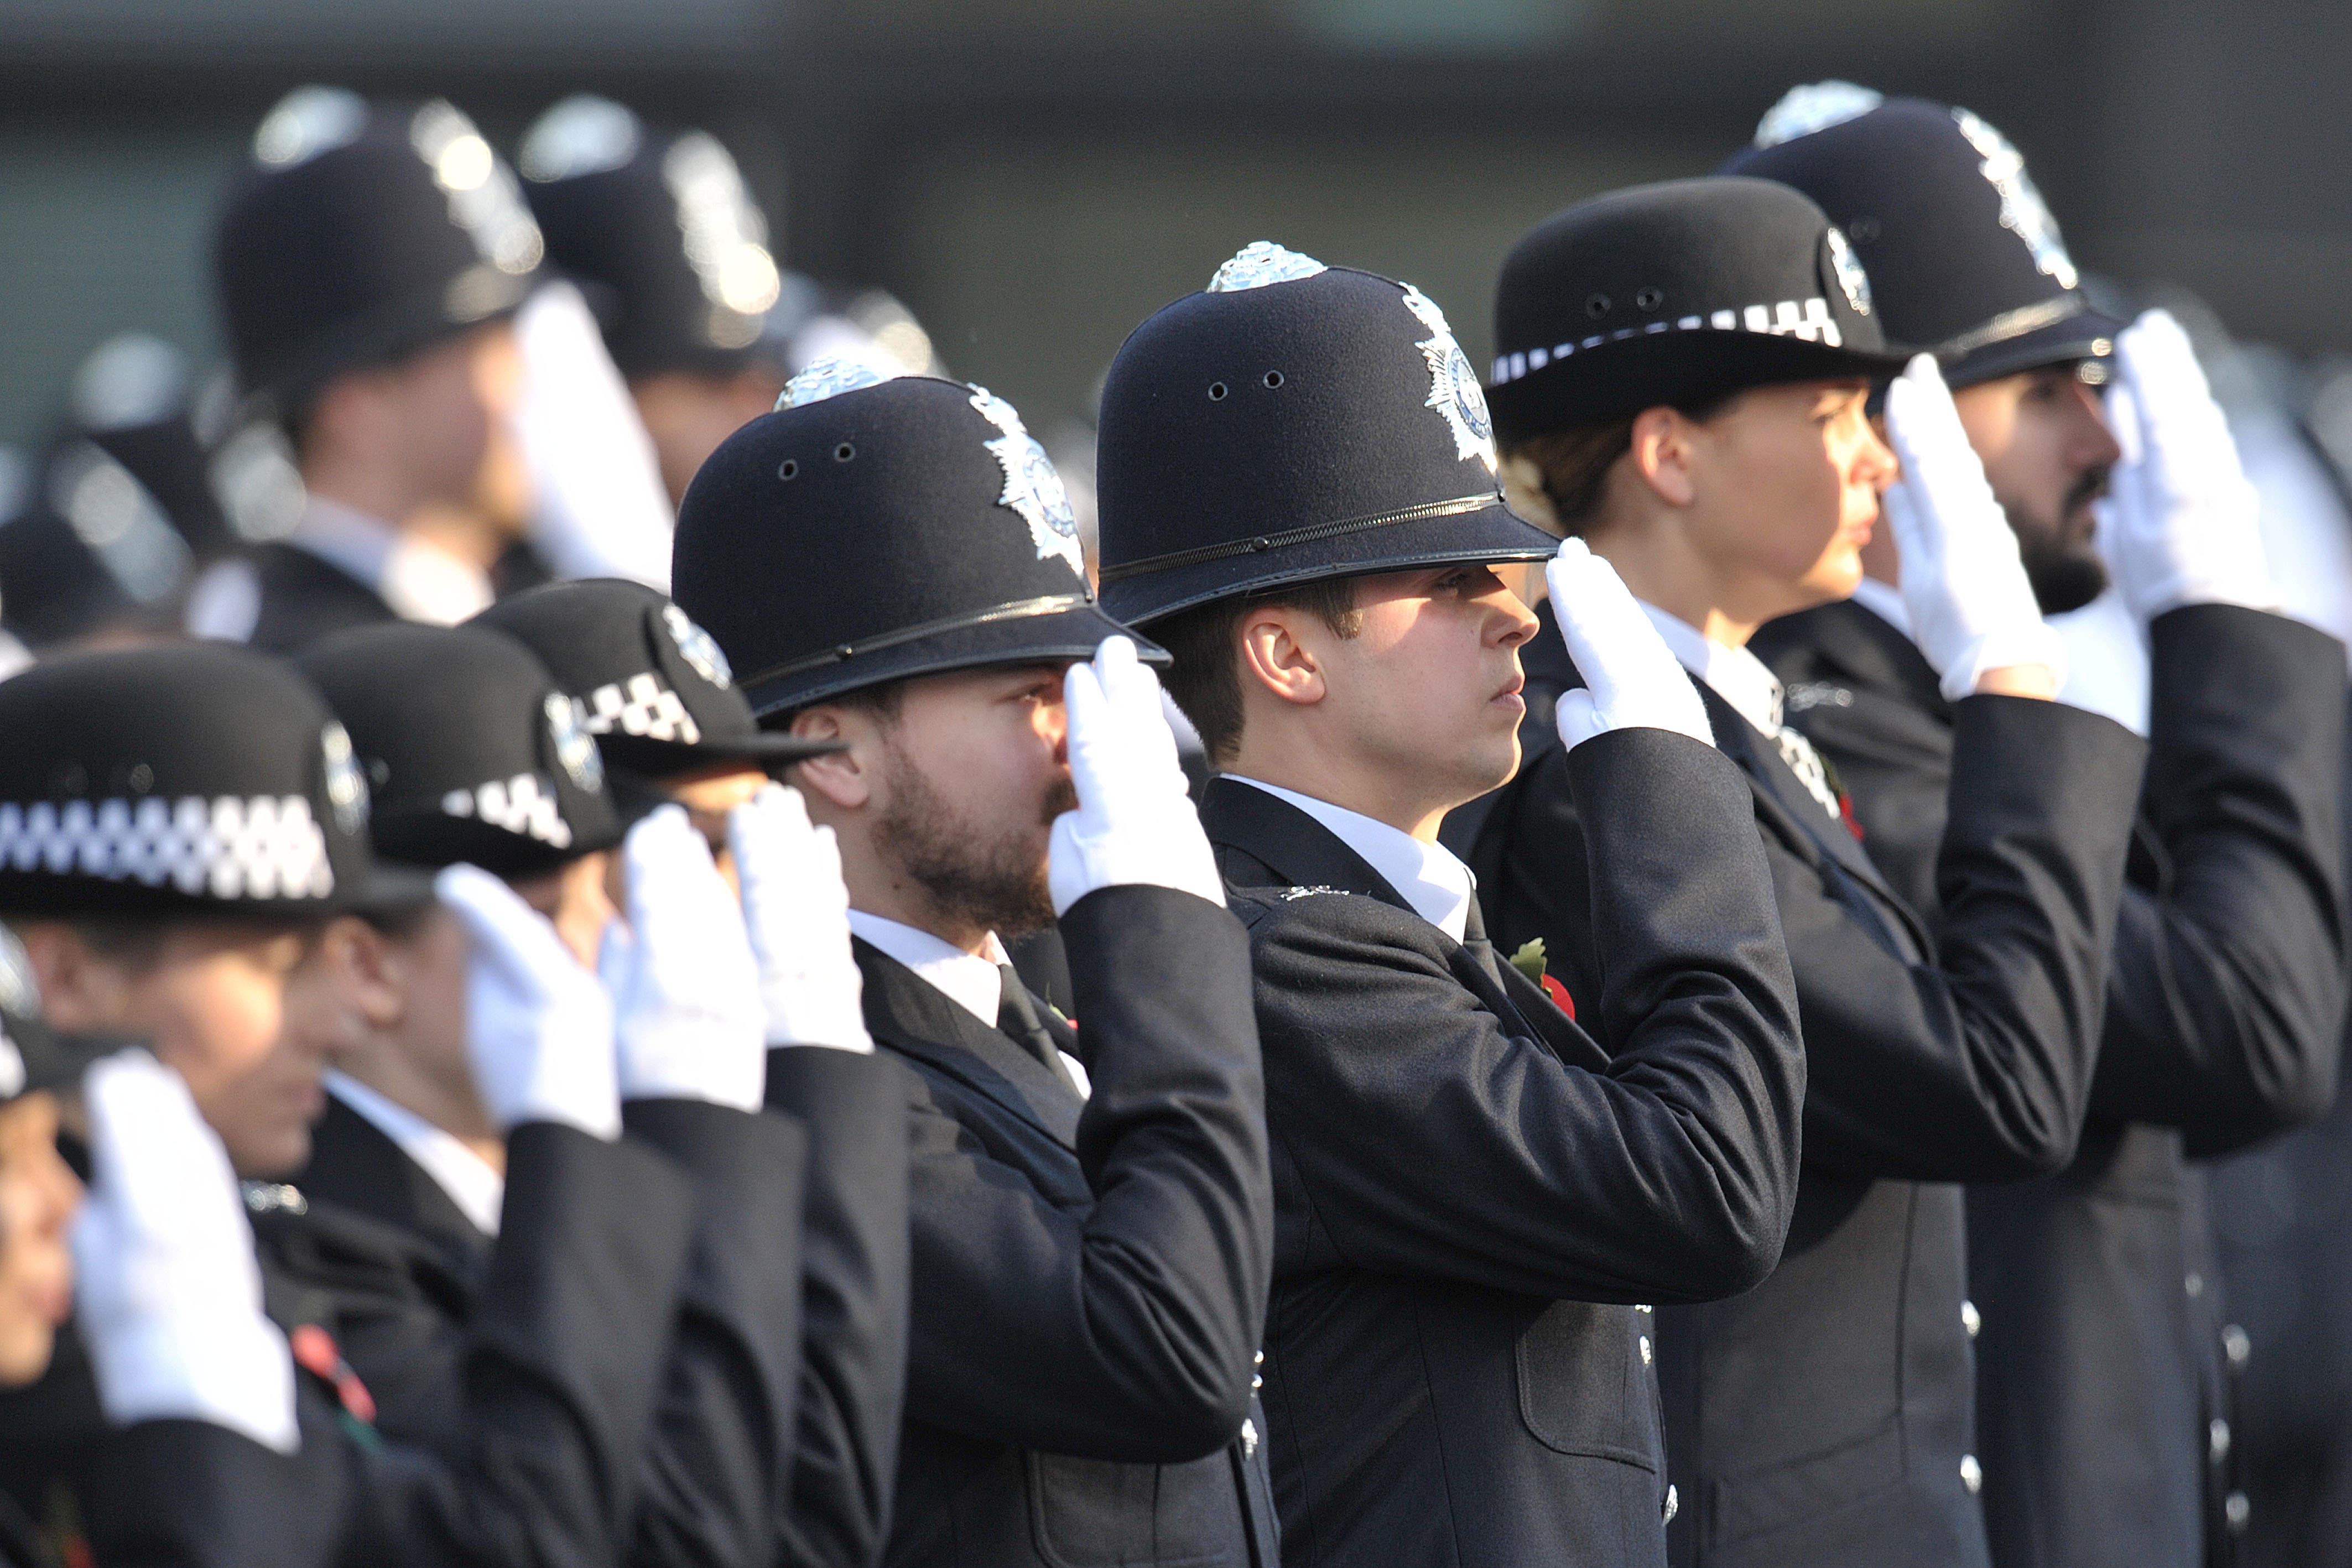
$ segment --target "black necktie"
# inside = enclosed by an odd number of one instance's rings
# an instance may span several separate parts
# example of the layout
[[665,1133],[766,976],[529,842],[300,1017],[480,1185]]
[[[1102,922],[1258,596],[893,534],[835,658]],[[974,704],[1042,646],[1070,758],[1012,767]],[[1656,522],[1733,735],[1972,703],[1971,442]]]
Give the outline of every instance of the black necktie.
[[1460,945],[1495,982],[1498,988],[1504,986],[1498,954],[1485,932],[1481,912],[1474,895],[1466,912],[1464,937]]
[[997,1030],[1030,1051],[1059,1081],[1075,1091],[1076,1084],[1063,1061],[1058,1048],[1039,1019],[1025,986],[1012,965],[999,965],[1001,979],[1000,1003]]

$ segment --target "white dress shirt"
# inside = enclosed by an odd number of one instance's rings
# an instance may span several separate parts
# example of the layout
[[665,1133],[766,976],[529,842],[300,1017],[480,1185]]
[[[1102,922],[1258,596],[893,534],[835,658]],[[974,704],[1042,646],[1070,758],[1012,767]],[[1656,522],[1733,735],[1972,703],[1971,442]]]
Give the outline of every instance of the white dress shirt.
[[[876,915],[854,909],[847,913],[852,933],[901,964],[991,1030],[996,1029],[1003,995],[1002,966],[1011,965],[1011,958],[992,931],[986,937],[986,956],[971,954],[929,932]],[[1083,1065],[1066,1051],[1061,1053],[1082,1098],[1091,1092]]]
[[1471,870],[1442,844],[1423,841],[1387,823],[1296,791],[1237,774],[1226,773],[1221,777],[1255,787],[1286,801],[1315,819],[1378,872],[1421,916],[1459,943],[1464,939],[1475,883]]
[[503,1193],[503,1176],[460,1140],[354,1079],[331,1070],[325,1074],[325,1086],[332,1095],[394,1142],[406,1155],[430,1176],[462,1213],[487,1236],[498,1236]]
[[1732,647],[1714,642],[1684,621],[1643,601],[1640,605],[1678,662],[1742,716],[1762,736],[1776,738],[1784,726],[1782,684],[1757,656],[1745,647]]

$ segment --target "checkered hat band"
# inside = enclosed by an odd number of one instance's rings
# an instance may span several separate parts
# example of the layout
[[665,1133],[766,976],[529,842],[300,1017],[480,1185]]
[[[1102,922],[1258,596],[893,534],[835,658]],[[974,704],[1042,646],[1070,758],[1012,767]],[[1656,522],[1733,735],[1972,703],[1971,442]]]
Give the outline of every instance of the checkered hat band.
[[508,779],[488,781],[470,789],[459,789],[449,791],[441,801],[443,812],[452,818],[478,820],[518,836],[527,836],[559,850],[570,848],[574,835],[562,813],[559,801],[536,773],[525,772]]
[[1521,378],[1549,364],[1610,342],[1674,331],[1720,330],[1796,338],[1833,347],[1843,347],[1843,337],[1825,298],[1817,297],[1800,301],[1789,300],[1716,310],[1706,315],[1692,315],[1562,342],[1549,349],[1539,348],[1497,356],[1491,368],[1490,384],[1500,385]]
[[623,683],[609,684],[595,689],[589,696],[583,727],[593,736],[615,734],[693,746],[700,740],[700,730],[677,693],[662,685],[655,674],[644,672]]
[[169,884],[186,895],[223,900],[320,899],[331,894],[335,884],[326,839],[304,796],[274,796],[84,800],[0,803],[0,869],[134,881],[153,888]]

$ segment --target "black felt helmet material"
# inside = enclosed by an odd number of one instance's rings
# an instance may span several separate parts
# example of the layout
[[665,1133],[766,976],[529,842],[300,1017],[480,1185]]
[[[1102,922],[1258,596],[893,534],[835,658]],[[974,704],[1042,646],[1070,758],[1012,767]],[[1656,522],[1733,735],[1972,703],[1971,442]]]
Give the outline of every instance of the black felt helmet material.
[[1811,380],[1891,376],[1902,369],[1903,357],[1888,351],[1879,323],[1874,287],[1846,240],[1810,199],[1765,180],[1715,177],[1635,186],[1580,202],[1547,219],[1516,244],[1504,263],[1496,299],[1496,353],[1489,392],[1499,436],[1507,445],[1544,434],[1628,417],[1646,408],[1706,402],[1753,387]]
[[334,374],[397,359],[515,309],[535,282],[544,244],[510,173],[466,115],[439,99],[405,111],[372,107],[340,89],[305,88],[282,99],[256,131],[251,156],[232,182],[215,242],[215,278],[240,382],[262,411],[293,412]]
[[373,837],[376,852],[388,860],[433,868],[466,861],[508,879],[540,874],[621,841],[622,824],[606,788],[599,750],[580,722],[576,706],[530,650],[507,634],[484,628],[390,623],[356,629],[315,643],[296,663],[341,716],[373,789]]
[[778,356],[781,347],[764,338],[770,312],[779,304],[782,277],[768,247],[767,223],[726,149],[706,131],[651,134],[630,110],[609,100],[580,94],[555,104],[527,133],[519,156],[526,191],[555,264],[582,286],[598,317],[614,363],[630,379],[672,371],[730,374],[761,355]]
[[1535,559],[1549,555],[1557,542],[1507,511],[1498,491],[1492,430],[1477,379],[1436,305],[1412,286],[1355,269],[1332,267],[1262,241],[1221,266],[1207,290],[1176,300],[1138,328],[1117,355],[1104,385],[1097,480],[1104,608],[1137,624],[1216,599],[1288,582],[1401,570],[1446,561]]
[[734,760],[763,765],[786,763],[842,749],[839,743],[808,740],[759,728],[747,700],[733,684],[730,663],[716,641],[665,594],[632,580],[607,579],[551,583],[501,601],[469,622],[502,632],[530,646],[562,688],[581,705],[585,726],[613,767],[659,780]]
[[370,793],[346,730],[312,686],[288,666],[241,648],[199,644],[83,653],[37,664],[0,685],[0,913],[18,916],[329,914],[430,896],[425,879],[377,864],[369,846]]
[[1729,160],[1725,172],[1776,180],[1807,193],[1843,228],[1869,273],[1888,340],[1911,350],[1936,351],[1950,383],[1962,386],[2042,366],[2105,358],[2123,323],[2090,308],[2055,223],[2014,147],[1993,127],[1969,110],[1916,99],[1889,99],[1845,82],[1825,82],[1794,89],[1759,124],[1756,144]]
[[[1076,522],[1060,478],[1010,403],[971,385],[921,376],[880,381],[843,361],[823,361],[793,378],[777,409],[729,437],[698,473],[680,507],[671,581],[677,603],[718,639],[751,707],[764,719],[858,687],[961,668],[1091,657],[1104,638],[1125,632],[1097,606],[1085,572]],[[1165,662],[1161,651],[1143,645],[1147,661]]]

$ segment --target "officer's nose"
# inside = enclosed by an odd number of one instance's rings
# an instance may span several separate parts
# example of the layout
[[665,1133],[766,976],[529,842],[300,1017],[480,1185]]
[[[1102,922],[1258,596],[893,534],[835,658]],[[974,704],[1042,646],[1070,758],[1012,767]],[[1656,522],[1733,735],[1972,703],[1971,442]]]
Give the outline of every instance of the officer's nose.
[[1529,641],[1539,628],[1539,620],[1517,593],[1505,587],[1495,597],[1496,640],[1500,646],[1516,649]]
[[2111,466],[2121,459],[2122,450],[2105,404],[2097,389],[2075,380],[2069,387],[2071,425],[2068,455],[2080,470]]

